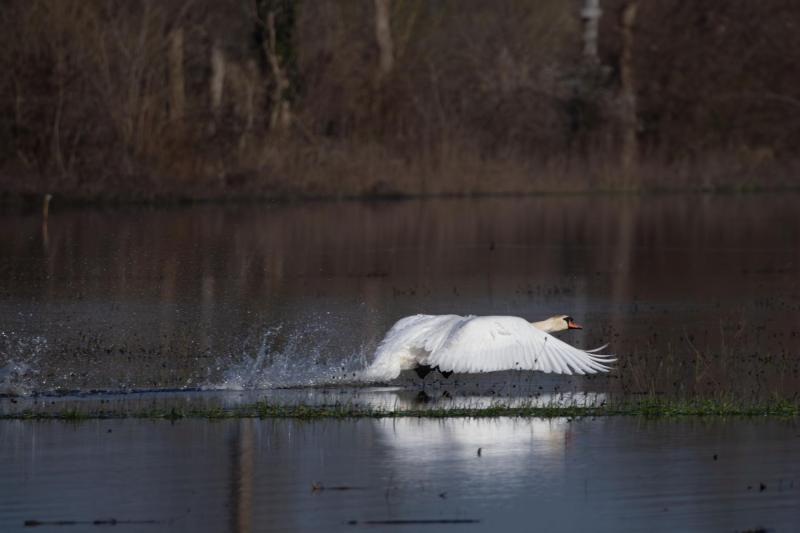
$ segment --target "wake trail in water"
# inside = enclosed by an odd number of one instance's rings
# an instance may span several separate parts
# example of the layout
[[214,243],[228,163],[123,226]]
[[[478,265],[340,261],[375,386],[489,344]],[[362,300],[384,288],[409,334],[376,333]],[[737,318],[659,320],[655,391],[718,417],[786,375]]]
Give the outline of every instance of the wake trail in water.
[[100,392],[123,393],[139,390],[230,390],[235,391],[303,387],[343,386],[363,384],[359,379],[374,351],[376,330],[346,317],[333,316],[327,313],[274,324],[253,325],[249,331],[234,338],[222,335],[212,340],[218,345],[207,348],[208,356],[188,342],[170,350],[169,338],[162,344],[128,344],[116,337],[91,332],[87,335],[56,335],[54,340],[37,334],[14,331],[0,331],[0,396],[27,396]]

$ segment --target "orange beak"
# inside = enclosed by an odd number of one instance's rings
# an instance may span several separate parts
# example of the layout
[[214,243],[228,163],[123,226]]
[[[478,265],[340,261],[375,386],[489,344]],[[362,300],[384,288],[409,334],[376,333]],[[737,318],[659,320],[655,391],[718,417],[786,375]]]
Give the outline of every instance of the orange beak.
[[584,328],[573,321],[568,321],[568,329],[582,329]]

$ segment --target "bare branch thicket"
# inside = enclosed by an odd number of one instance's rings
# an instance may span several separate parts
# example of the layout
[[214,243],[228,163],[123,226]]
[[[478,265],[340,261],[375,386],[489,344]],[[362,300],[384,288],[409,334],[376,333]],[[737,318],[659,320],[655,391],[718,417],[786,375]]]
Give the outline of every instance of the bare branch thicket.
[[[18,191],[53,186],[90,192],[136,186],[136,175],[148,186],[204,186],[227,187],[242,175],[258,186],[282,188],[297,176],[308,176],[308,190],[452,191],[532,190],[551,169],[570,169],[575,179],[591,184],[581,173],[607,166],[614,186],[629,186],[619,169],[651,166],[655,160],[678,170],[718,160],[733,161],[738,167],[719,167],[720,184],[757,171],[763,165],[791,161],[800,138],[800,84],[795,66],[800,60],[800,3],[790,0],[715,2],[603,0],[596,28],[581,18],[582,8],[596,6],[598,1],[365,0],[300,2],[289,0],[186,0],[179,2],[104,0],[7,0],[0,12],[0,165],[0,175],[25,175],[31,181],[14,183]],[[638,5],[635,20],[626,25],[620,16],[625,5]],[[382,185],[369,189],[368,180],[348,177],[359,173],[366,177],[381,174]],[[681,170],[687,183],[701,183],[694,173]],[[397,171],[376,172],[381,165]]]
[[[648,150],[661,149],[676,158],[700,158],[716,151],[745,155],[754,150],[766,149],[776,156],[800,140],[800,116],[791,102],[800,98],[800,88],[792,65],[800,59],[800,33],[795,30],[800,22],[800,4],[785,0],[756,3],[742,1],[722,3],[705,0],[690,3],[662,2],[642,2],[636,26],[637,44],[634,62],[638,73],[637,90],[641,141]],[[609,50],[613,51],[618,45],[611,43]]]
[[636,166],[638,159],[638,128],[636,86],[636,75],[634,63],[634,58],[636,42],[635,35],[635,26],[638,9],[638,0],[628,0],[624,5],[620,14],[620,22],[622,34],[622,47],[620,57],[620,92],[619,97],[622,132],[621,151],[621,170],[626,181],[626,186],[630,187],[635,179]]

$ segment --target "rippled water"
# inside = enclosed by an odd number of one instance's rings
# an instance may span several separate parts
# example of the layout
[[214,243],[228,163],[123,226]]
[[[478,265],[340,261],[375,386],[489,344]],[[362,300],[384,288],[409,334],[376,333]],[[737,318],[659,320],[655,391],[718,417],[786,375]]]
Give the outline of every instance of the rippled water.
[[[140,523],[116,525],[122,531],[351,531],[367,526],[392,531],[739,531],[761,528],[789,532],[797,527],[800,505],[800,429],[795,423],[770,420],[659,421],[625,418],[575,420],[503,419],[413,419],[304,422],[281,420],[196,421],[89,421],[80,423],[7,421],[0,424],[0,531],[19,531],[27,520],[79,522],[75,527],[41,526],[42,531],[87,530],[87,522],[113,519]],[[473,523],[396,525],[372,524],[394,520],[415,521],[469,520]]]
[[[501,374],[476,378],[462,376],[445,383],[452,393],[471,391],[573,391],[691,395],[727,392],[758,398],[800,390],[800,224],[797,195],[679,196],[563,197],[440,200],[376,203],[322,203],[291,206],[249,205],[170,208],[67,209],[55,202],[46,228],[36,213],[5,212],[0,218],[0,394],[180,389],[251,390],[290,386],[330,385],[364,367],[385,330],[398,318],[413,313],[514,314],[534,320],[563,312],[588,326],[562,338],[581,347],[608,342],[621,361],[611,377],[542,382],[541,375]],[[395,385],[418,387],[414,374],[402,377]]]
[[[274,404],[363,405],[382,409],[543,403],[598,404],[618,396],[650,393],[682,397],[733,396],[739,399],[796,398],[800,385],[800,223],[797,195],[741,196],[577,197],[308,204],[293,206],[245,205],[158,209],[66,209],[54,202],[46,227],[36,213],[0,212],[0,414],[72,410],[85,412],[233,406],[263,400]],[[16,531],[33,519],[42,531],[81,530],[108,525],[128,531],[332,531],[368,527],[401,531],[612,530],[708,531],[793,530],[800,519],[800,432],[795,421],[736,419],[654,421],[639,419],[507,419],[287,420],[176,420],[0,421],[0,531]],[[561,313],[572,315],[587,328],[561,337],[584,348],[609,341],[620,362],[609,376],[581,377],[514,372],[426,379],[425,388],[412,372],[389,384],[347,384],[349,376],[368,364],[378,341],[396,319],[414,313],[515,314],[534,320]]]

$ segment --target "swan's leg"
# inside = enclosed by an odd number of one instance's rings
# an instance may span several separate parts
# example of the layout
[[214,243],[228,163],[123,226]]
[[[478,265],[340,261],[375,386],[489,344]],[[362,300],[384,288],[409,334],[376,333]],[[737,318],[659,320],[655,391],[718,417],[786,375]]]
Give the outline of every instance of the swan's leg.
[[418,376],[418,377],[424,381],[425,377],[432,371],[431,367],[427,365],[420,365],[416,367],[415,366],[414,370]]
[[443,371],[437,367],[437,371],[438,369],[443,378],[448,379],[453,373],[453,371]]

